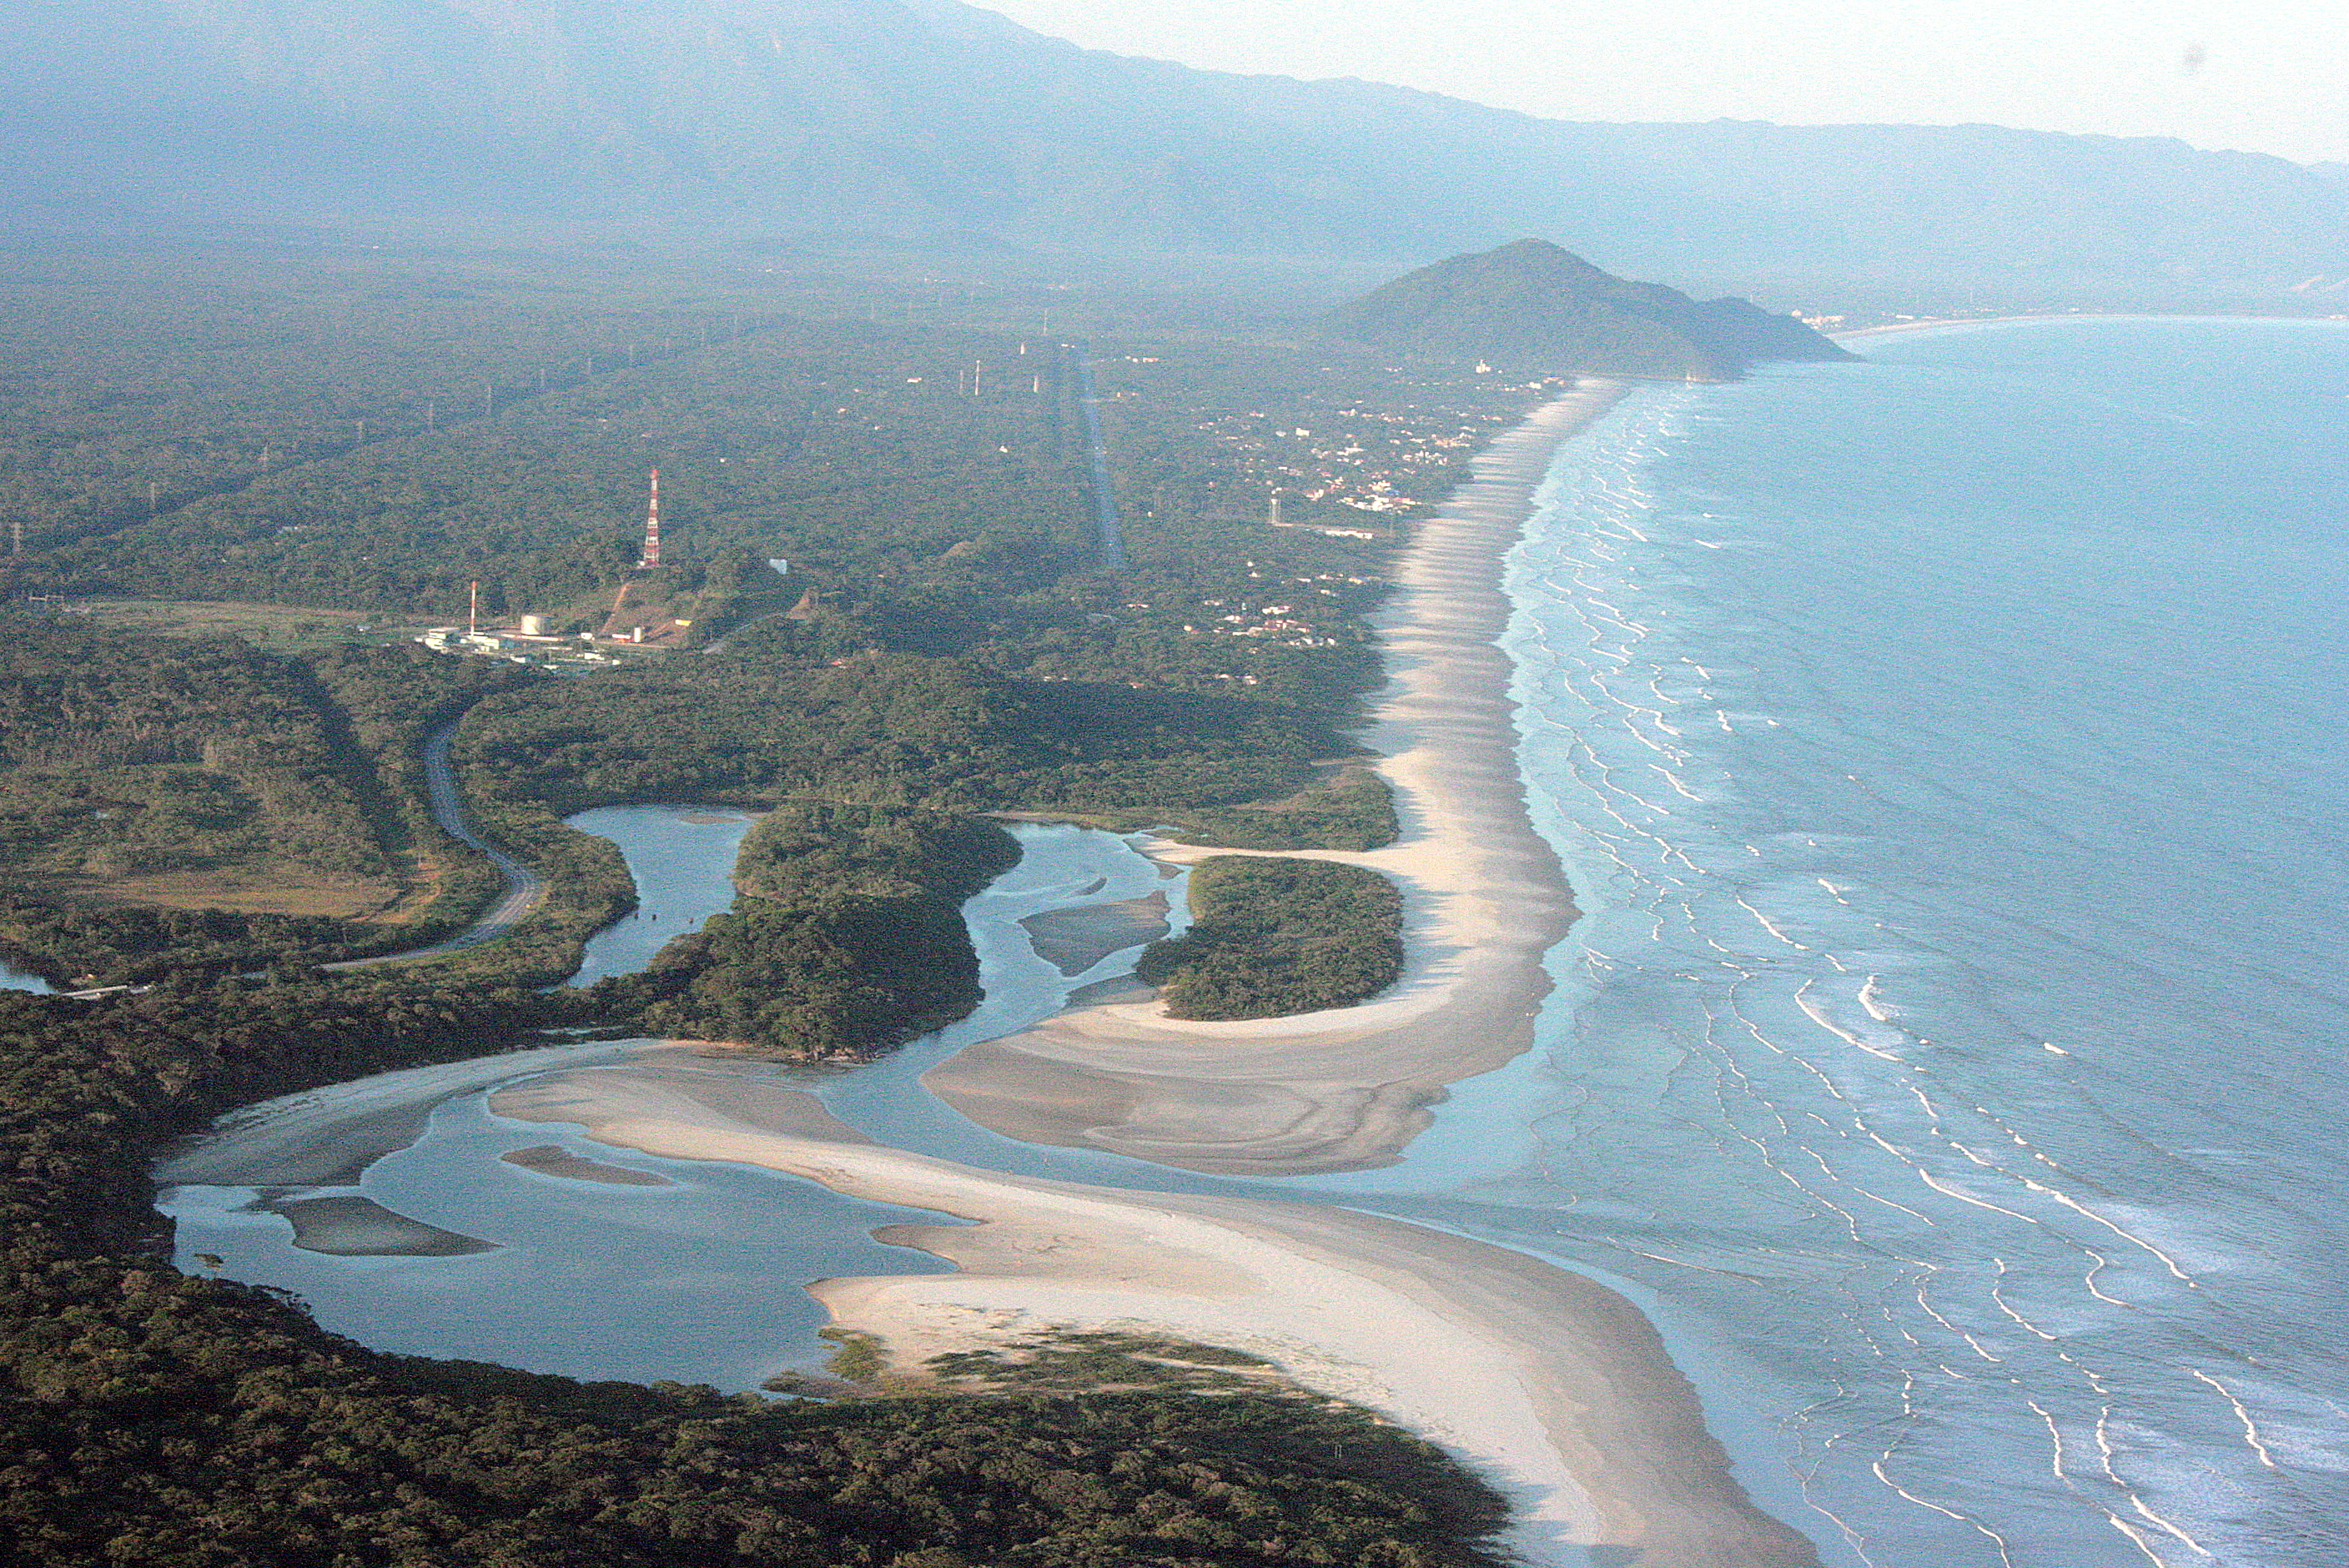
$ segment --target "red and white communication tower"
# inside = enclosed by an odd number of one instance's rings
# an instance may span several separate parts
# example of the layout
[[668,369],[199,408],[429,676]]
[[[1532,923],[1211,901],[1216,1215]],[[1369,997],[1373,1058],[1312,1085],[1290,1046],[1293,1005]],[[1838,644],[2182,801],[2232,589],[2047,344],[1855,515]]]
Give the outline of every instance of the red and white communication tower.
[[660,566],[660,549],[658,496],[659,470],[652,469],[649,506],[643,552],[638,565],[639,571],[655,569]]

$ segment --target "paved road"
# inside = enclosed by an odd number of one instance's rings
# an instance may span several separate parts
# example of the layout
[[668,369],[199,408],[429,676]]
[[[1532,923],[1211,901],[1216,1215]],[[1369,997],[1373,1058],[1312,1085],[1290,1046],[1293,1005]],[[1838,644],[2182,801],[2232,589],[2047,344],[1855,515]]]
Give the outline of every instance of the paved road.
[[441,830],[487,857],[504,879],[505,891],[499,902],[472,925],[449,938],[425,948],[320,966],[331,970],[351,969],[447,954],[497,940],[534,913],[543,903],[546,890],[543,880],[477,832],[465,816],[450,758],[450,744],[458,724],[454,720],[432,733],[422,752],[429,807]]
[[1083,418],[1089,448],[1097,540],[1098,564],[1103,573],[1122,572],[1126,566],[1112,481],[1110,474],[1099,414],[1100,400],[1090,359],[1072,345],[1066,351],[1076,373],[1080,407]]

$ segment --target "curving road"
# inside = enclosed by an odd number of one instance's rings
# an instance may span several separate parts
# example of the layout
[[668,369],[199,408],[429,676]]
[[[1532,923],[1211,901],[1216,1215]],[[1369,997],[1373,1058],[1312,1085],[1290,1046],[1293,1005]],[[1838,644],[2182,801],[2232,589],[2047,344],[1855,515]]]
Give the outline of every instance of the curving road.
[[427,957],[461,950],[499,939],[534,913],[543,902],[547,884],[526,866],[481,835],[465,817],[450,758],[450,744],[460,721],[453,720],[432,732],[422,750],[429,804],[436,821],[445,832],[488,858],[504,879],[505,890],[498,903],[470,926],[445,940],[422,948],[321,965],[326,970],[346,970]]

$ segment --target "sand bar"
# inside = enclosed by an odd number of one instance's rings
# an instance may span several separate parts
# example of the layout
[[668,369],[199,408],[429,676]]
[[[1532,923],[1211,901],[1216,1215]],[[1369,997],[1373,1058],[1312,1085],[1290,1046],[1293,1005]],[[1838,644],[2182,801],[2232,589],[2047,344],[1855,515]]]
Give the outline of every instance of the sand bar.
[[[877,1233],[956,1263],[955,1274],[823,1280],[810,1286],[842,1326],[879,1336],[897,1369],[914,1371],[933,1355],[1008,1343],[1051,1327],[1134,1327],[1267,1357],[1299,1384],[1381,1411],[1466,1459],[1513,1503],[1513,1544],[1530,1563],[1600,1563],[1615,1568],[1816,1568],[1810,1542],[1751,1504],[1703,1424],[1698,1400],[1641,1313],[1617,1294],[1527,1255],[1376,1216],[1306,1203],[1123,1190],[1016,1177],[885,1147],[833,1120],[812,1097],[772,1081],[647,1059],[632,1068],[551,1073],[496,1095],[501,1114],[583,1125],[597,1140],[678,1159],[737,1161],[805,1176],[842,1192],[958,1216],[975,1224],[895,1224]],[[1391,874],[1406,892],[1413,959],[1402,984],[1371,1006],[1300,1017],[1215,1025],[1170,1021],[1149,1002],[1105,1001],[934,1068],[924,1080],[972,1119],[1017,1139],[1114,1150],[1193,1169],[1271,1173],[1385,1163],[1423,1126],[1444,1085],[1522,1052],[1548,982],[1539,961],[1574,916],[1556,856],[1531,828],[1517,772],[1499,569],[1559,441],[1613,403],[1620,386],[1588,387],[1543,410],[1478,460],[1477,479],[1423,532],[1385,622],[1395,680],[1372,732],[1406,824],[1399,845],[1350,860]]]
[[504,1116],[582,1124],[596,1140],[670,1158],[739,1161],[802,1175],[843,1193],[964,1216],[977,1225],[895,1225],[879,1233],[956,1262],[957,1274],[832,1280],[811,1286],[842,1326],[881,1336],[895,1367],[915,1370],[928,1356],[1005,1342],[1051,1326],[1133,1326],[1265,1355],[1302,1385],[1380,1410],[1469,1460],[1517,1507],[1515,1544],[1535,1561],[1558,1561],[1560,1545],[1612,1549],[1600,1562],[1644,1568],[1775,1568],[1816,1563],[1807,1542],[1751,1505],[1702,1424],[1694,1396],[1642,1315],[1616,1294],[1518,1253],[1381,1218],[1300,1203],[1130,1191],[1009,1176],[880,1146],[833,1120],[812,1097],[771,1081],[675,1066],[554,1073],[498,1093],[492,1106]]
[[[1313,1015],[1230,1023],[1173,1021],[1148,999],[1074,1009],[1027,1032],[971,1047],[924,1077],[931,1090],[981,1126],[1027,1141],[1097,1148],[1203,1171],[1278,1174],[1385,1165],[1425,1126],[1447,1083],[1489,1070],[1527,1048],[1539,1004],[1551,986],[1540,959],[1571,924],[1574,905],[1554,852],[1532,828],[1518,772],[1510,661],[1496,645],[1511,614],[1500,574],[1558,445],[1620,399],[1627,384],[1587,380],[1573,393],[1542,407],[1475,459],[1474,477],[1421,531],[1398,569],[1400,589],[1380,615],[1392,679],[1365,736],[1394,792],[1404,831],[1396,845],[1365,854],[1301,853],[1376,868],[1405,892],[1410,962],[1401,984],[1372,1005]],[[1224,852],[1160,844],[1153,852],[1174,861]]]

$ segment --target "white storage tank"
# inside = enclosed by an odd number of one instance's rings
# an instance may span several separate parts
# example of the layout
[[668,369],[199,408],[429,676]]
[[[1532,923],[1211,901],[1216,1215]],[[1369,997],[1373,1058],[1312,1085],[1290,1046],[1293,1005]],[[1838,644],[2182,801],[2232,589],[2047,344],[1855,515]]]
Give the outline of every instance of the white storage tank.
[[528,614],[520,618],[519,630],[522,634],[527,636],[544,636],[549,634],[549,622],[546,614]]

